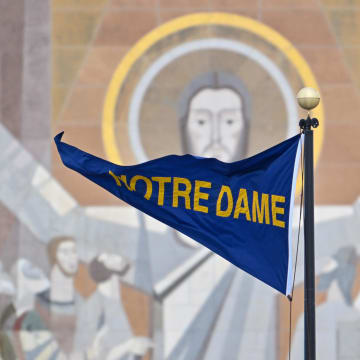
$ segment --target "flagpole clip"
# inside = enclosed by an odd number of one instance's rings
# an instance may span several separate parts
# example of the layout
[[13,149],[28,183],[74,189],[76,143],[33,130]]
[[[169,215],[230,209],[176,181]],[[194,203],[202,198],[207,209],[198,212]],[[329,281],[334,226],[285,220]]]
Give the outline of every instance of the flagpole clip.
[[302,130],[311,130],[311,128],[316,128],[319,126],[319,122],[317,118],[310,118],[309,114],[308,117],[306,119],[302,119],[299,121],[299,125]]

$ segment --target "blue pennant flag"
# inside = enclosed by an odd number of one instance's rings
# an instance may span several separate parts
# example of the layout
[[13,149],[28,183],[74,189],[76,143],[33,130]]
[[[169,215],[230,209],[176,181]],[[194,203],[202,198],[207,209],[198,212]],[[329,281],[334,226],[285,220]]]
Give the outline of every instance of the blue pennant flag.
[[61,141],[63,133],[59,133],[54,139],[64,165],[78,172],[132,206],[190,237],[245,271],[286,295],[291,294],[292,280],[291,243],[292,213],[301,145],[301,136],[297,135],[267,150],[247,159],[231,163],[225,163],[213,158],[200,158],[189,155],[170,155],[133,166],[120,166],[92,155]]

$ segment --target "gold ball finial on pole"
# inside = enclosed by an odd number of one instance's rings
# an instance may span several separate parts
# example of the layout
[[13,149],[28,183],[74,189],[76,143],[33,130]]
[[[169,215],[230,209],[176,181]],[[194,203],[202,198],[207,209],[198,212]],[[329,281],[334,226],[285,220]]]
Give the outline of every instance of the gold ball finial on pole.
[[319,104],[320,100],[320,95],[318,91],[310,87],[303,87],[298,93],[296,97],[297,97],[298,104],[304,109],[308,111],[312,110],[313,109]]

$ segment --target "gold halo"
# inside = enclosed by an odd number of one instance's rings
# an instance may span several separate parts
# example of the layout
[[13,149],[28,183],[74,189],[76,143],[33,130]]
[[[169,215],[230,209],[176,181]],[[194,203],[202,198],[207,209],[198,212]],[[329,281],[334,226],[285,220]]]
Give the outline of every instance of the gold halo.
[[[111,80],[105,97],[102,120],[102,135],[105,153],[109,161],[122,164],[121,156],[117,148],[114,129],[115,115],[115,110],[118,96],[128,73],[137,60],[152,46],[161,39],[184,29],[197,26],[216,25],[230,26],[248,31],[266,40],[283,53],[297,71],[305,87],[319,88],[315,77],[306,61],[298,51],[288,40],[275,30],[257,21],[243,16],[225,13],[217,13],[196,13],[180,17],[170,21],[158,27],[151,31],[138,41],[129,51],[117,67]],[[324,133],[324,110],[321,102],[318,107],[313,110],[313,115],[321,121],[321,125],[314,133],[314,163],[317,164],[322,146]]]

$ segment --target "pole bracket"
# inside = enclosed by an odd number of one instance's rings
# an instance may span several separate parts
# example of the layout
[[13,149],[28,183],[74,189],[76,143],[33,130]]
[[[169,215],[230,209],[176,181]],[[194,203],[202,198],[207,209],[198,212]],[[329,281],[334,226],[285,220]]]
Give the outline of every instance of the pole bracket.
[[316,128],[319,126],[319,122],[318,119],[314,118],[310,118],[309,114],[308,117],[305,119],[301,119],[299,123],[300,128],[304,131],[307,130],[311,130],[311,128]]

